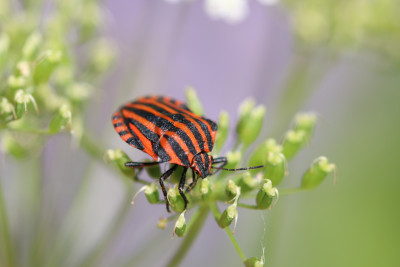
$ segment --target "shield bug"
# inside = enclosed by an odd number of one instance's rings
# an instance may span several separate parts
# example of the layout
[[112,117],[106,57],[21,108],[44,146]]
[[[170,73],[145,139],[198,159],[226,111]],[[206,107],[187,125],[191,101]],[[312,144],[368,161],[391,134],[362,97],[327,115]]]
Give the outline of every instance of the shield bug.
[[[154,162],[126,162],[125,166],[131,168],[142,168],[163,163],[169,163],[174,165],[160,176],[159,181],[166,203],[167,210],[169,211],[169,203],[167,197],[167,193],[164,182],[179,166],[183,166],[183,171],[178,188],[180,194],[184,200],[186,209],[188,201],[184,193],[184,188],[186,181],[186,173],[189,168],[192,170],[193,178],[193,183],[189,185],[189,189],[194,188],[199,177],[204,178],[212,174],[211,169],[232,171],[259,168],[264,166],[257,166],[248,168],[232,169],[226,169],[222,167],[227,163],[227,157],[220,157],[214,158],[209,154],[212,150],[214,145],[217,128],[217,124],[211,120],[193,113],[183,102],[163,96],[146,96],[126,104],[113,114],[112,118],[112,122],[116,131],[125,142],[151,156]],[[219,163],[218,167],[212,166]]]

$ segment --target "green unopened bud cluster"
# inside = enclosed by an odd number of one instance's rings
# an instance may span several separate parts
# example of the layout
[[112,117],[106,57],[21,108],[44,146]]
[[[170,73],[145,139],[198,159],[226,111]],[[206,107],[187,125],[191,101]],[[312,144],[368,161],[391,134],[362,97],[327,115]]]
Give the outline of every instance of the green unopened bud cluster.
[[256,140],[261,130],[263,123],[264,118],[266,111],[266,107],[259,105],[261,106],[254,107],[255,104],[253,100],[247,100],[240,106],[239,115],[239,121],[237,125],[236,130],[239,139],[244,145],[244,147],[247,147]]
[[152,183],[152,184],[145,186],[144,193],[146,197],[146,198],[150,204],[155,204],[160,202],[159,191],[158,192],[158,187],[156,183]]
[[131,168],[127,168],[125,165],[126,162],[130,162],[131,161],[127,154],[120,149],[117,149],[113,150],[107,150],[105,154],[105,160],[108,162],[112,163],[124,174],[133,179],[135,176],[135,169]]
[[265,209],[270,208],[273,202],[274,198],[278,196],[278,192],[276,188],[272,186],[272,182],[268,179],[263,182],[263,183],[261,188],[258,193],[256,197],[256,205],[258,209]]
[[318,158],[317,158],[303,176],[302,182],[301,184],[301,188],[306,189],[312,189],[316,187],[322,183],[323,181],[328,175],[329,174],[334,171],[336,167],[335,164],[329,162],[327,158],[323,156],[322,156]]
[[283,150],[282,152],[285,156],[287,160],[291,159],[309,142],[312,137],[315,127],[317,120],[317,116],[313,113],[301,113],[296,116],[295,121],[295,127],[293,130],[289,130],[285,135],[283,145]]
[[14,106],[9,102],[7,98],[1,97],[0,100],[0,122],[10,120],[11,118],[15,118],[16,120],[16,116]]
[[207,199],[211,194],[211,189],[210,182],[208,178],[205,178],[200,181],[200,192],[202,199]]
[[259,146],[257,148],[250,158],[249,163],[250,166],[255,166],[264,165],[264,168],[250,170],[251,173],[254,174],[262,172],[264,177],[271,180],[274,185],[279,185],[282,181],[286,173],[286,156],[282,153],[283,147],[277,143],[275,139],[269,138]]
[[263,267],[264,265],[264,261],[261,259],[259,259],[255,257],[251,257],[251,258],[245,260],[244,265],[245,263],[245,267]]
[[237,207],[236,203],[234,203],[227,207],[221,215],[218,221],[218,225],[222,228],[228,227],[237,217],[238,215]]
[[221,150],[227,139],[229,132],[229,116],[227,112],[226,111],[222,111],[219,118],[218,125],[218,129],[215,142],[215,149],[217,152]]
[[39,50],[43,40],[42,35],[38,32],[34,31],[36,32],[32,32],[28,37],[22,49],[22,55],[25,60],[31,60],[35,59],[38,55]]
[[160,165],[155,165],[147,167],[146,166],[146,171],[149,176],[155,179],[158,179],[161,175],[162,173],[161,172]]
[[4,66],[6,62],[9,48],[10,44],[10,39],[7,33],[3,32],[0,32],[0,68]]
[[15,103],[15,110],[16,116],[17,118],[21,118],[25,112],[26,114],[28,110],[27,106],[31,103],[34,107],[36,111],[37,112],[38,112],[38,108],[36,102],[34,98],[31,94],[27,93],[22,90],[18,90],[15,95],[14,99]]
[[[230,169],[237,168],[242,159],[242,152],[238,150],[239,151],[230,151],[226,153],[227,163],[224,167],[225,168]],[[225,177],[230,175],[230,173],[226,171],[221,171],[220,174],[220,178]]]
[[239,188],[240,186],[240,190],[242,194],[245,194],[252,191],[253,190],[259,185],[259,182],[253,177],[249,171],[248,171],[241,173],[240,177],[237,180],[237,184]]
[[202,116],[204,113],[203,108],[201,102],[200,102],[196,91],[192,87],[188,87],[186,91],[185,90],[186,102],[187,106],[196,114],[200,116]]
[[184,214],[184,212],[182,212],[178,218],[175,224],[174,231],[177,236],[181,237],[185,234],[186,228],[186,220]]
[[[0,135],[10,130],[15,134],[14,138],[17,143],[24,143],[25,152],[31,155],[40,151],[46,138],[67,128],[75,139],[76,143],[80,143],[84,126],[83,120],[86,103],[91,99],[94,92],[102,78],[102,74],[111,66],[116,51],[110,40],[99,36],[99,27],[102,20],[93,17],[102,18],[102,10],[96,2],[90,1],[56,1],[49,10],[41,1],[27,1],[23,6],[15,8],[7,7],[14,1],[0,1],[0,6],[1,27],[0,36],[0,76],[2,80],[0,92]],[[92,34],[81,40],[82,32],[90,28]],[[46,9],[46,20],[37,15]],[[25,140],[35,140],[37,138],[44,142],[33,142],[25,144]]]
[[71,123],[71,118],[72,114],[70,108],[66,105],[62,105],[59,110],[53,118],[49,126],[49,132],[53,134],[60,132],[65,127],[69,124]]
[[60,62],[62,58],[62,52],[59,50],[48,50],[43,53],[43,54],[39,59],[36,66],[35,67],[33,75],[33,79],[35,84],[37,85],[39,84],[48,82],[49,79],[51,75],[56,67]]
[[183,212],[185,208],[185,204],[184,200],[180,194],[178,188],[170,188],[168,191],[167,196],[170,206],[174,212]]
[[232,199],[236,197],[237,197],[238,193],[240,192],[240,188],[237,186],[233,180],[228,180],[228,182],[225,191],[226,194],[228,199]]

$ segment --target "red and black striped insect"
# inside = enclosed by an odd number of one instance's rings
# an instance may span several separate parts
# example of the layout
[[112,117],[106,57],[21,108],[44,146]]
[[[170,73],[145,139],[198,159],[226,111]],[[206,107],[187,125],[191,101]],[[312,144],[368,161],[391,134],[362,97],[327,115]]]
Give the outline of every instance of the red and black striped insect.
[[[179,192],[185,202],[185,210],[187,206],[188,201],[183,191],[186,181],[186,173],[189,167],[192,171],[193,182],[190,184],[188,189],[194,188],[199,177],[204,178],[212,174],[211,168],[226,170],[231,171],[258,168],[263,166],[258,166],[249,168],[231,169],[226,169],[222,168],[227,162],[227,157],[221,157],[215,158],[207,154],[212,151],[217,130],[217,124],[211,120],[193,113],[183,102],[162,96],[146,96],[126,104],[113,114],[112,121],[115,129],[124,141],[130,145],[146,153],[152,157],[155,162],[128,162],[124,165],[131,168],[141,168],[167,162],[174,165],[160,176],[159,180],[166,203],[167,210],[169,211],[169,203],[167,199],[167,193],[164,182],[179,166],[183,166],[183,172],[178,186]],[[217,167],[213,167],[214,164],[221,164]]]

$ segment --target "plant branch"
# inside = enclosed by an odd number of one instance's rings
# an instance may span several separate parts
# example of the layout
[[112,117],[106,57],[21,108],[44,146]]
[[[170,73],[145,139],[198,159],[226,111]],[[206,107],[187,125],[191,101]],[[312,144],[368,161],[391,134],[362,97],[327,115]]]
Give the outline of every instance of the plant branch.
[[203,226],[208,216],[209,211],[209,207],[205,205],[202,205],[198,211],[200,211],[198,213],[194,215],[188,228],[189,228],[186,236],[175,254],[169,262],[167,266],[170,267],[174,267],[178,266],[186,255],[189,250],[190,249]]
[[[225,230],[232,243],[243,262],[246,260],[246,257],[243,251],[237,241],[230,229],[229,227],[225,227]],[[218,206],[214,203],[210,205],[211,211],[214,216],[215,220],[218,221],[221,215],[220,210],[219,212]]]
[[109,224],[108,228],[104,231],[105,233],[97,243],[97,244],[79,266],[98,266],[98,261],[101,256],[105,254],[107,249],[112,242],[115,238],[122,227],[128,214],[131,209],[131,204],[130,200],[132,192],[127,188],[126,191],[125,196],[122,201],[122,205],[119,208],[118,213],[111,218],[113,218]]
[[12,245],[12,243],[10,235],[10,231],[8,223],[7,212],[5,204],[5,200],[3,194],[1,182],[1,179],[0,181],[0,239],[3,240],[1,243],[4,244],[4,251],[0,251],[1,255],[3,255],[2,258],[1,256],[2,260],[1,262],[5,265],[3,266],[11,266],[9,267],[16,266],[16,264],[15,257]]

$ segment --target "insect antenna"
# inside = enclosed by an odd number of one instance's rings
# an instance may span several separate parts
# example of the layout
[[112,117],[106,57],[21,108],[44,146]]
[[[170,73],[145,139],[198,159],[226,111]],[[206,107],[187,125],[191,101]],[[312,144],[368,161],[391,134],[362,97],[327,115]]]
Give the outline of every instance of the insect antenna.
[[219,170],[232,171],[237,171],[248,170],[253,169],[262,168],[265,166],[263,165],[259,165],[261,166],[256,166],[244,168],[229,169],[220,167],[215,167],[211,166],[211,168]]

